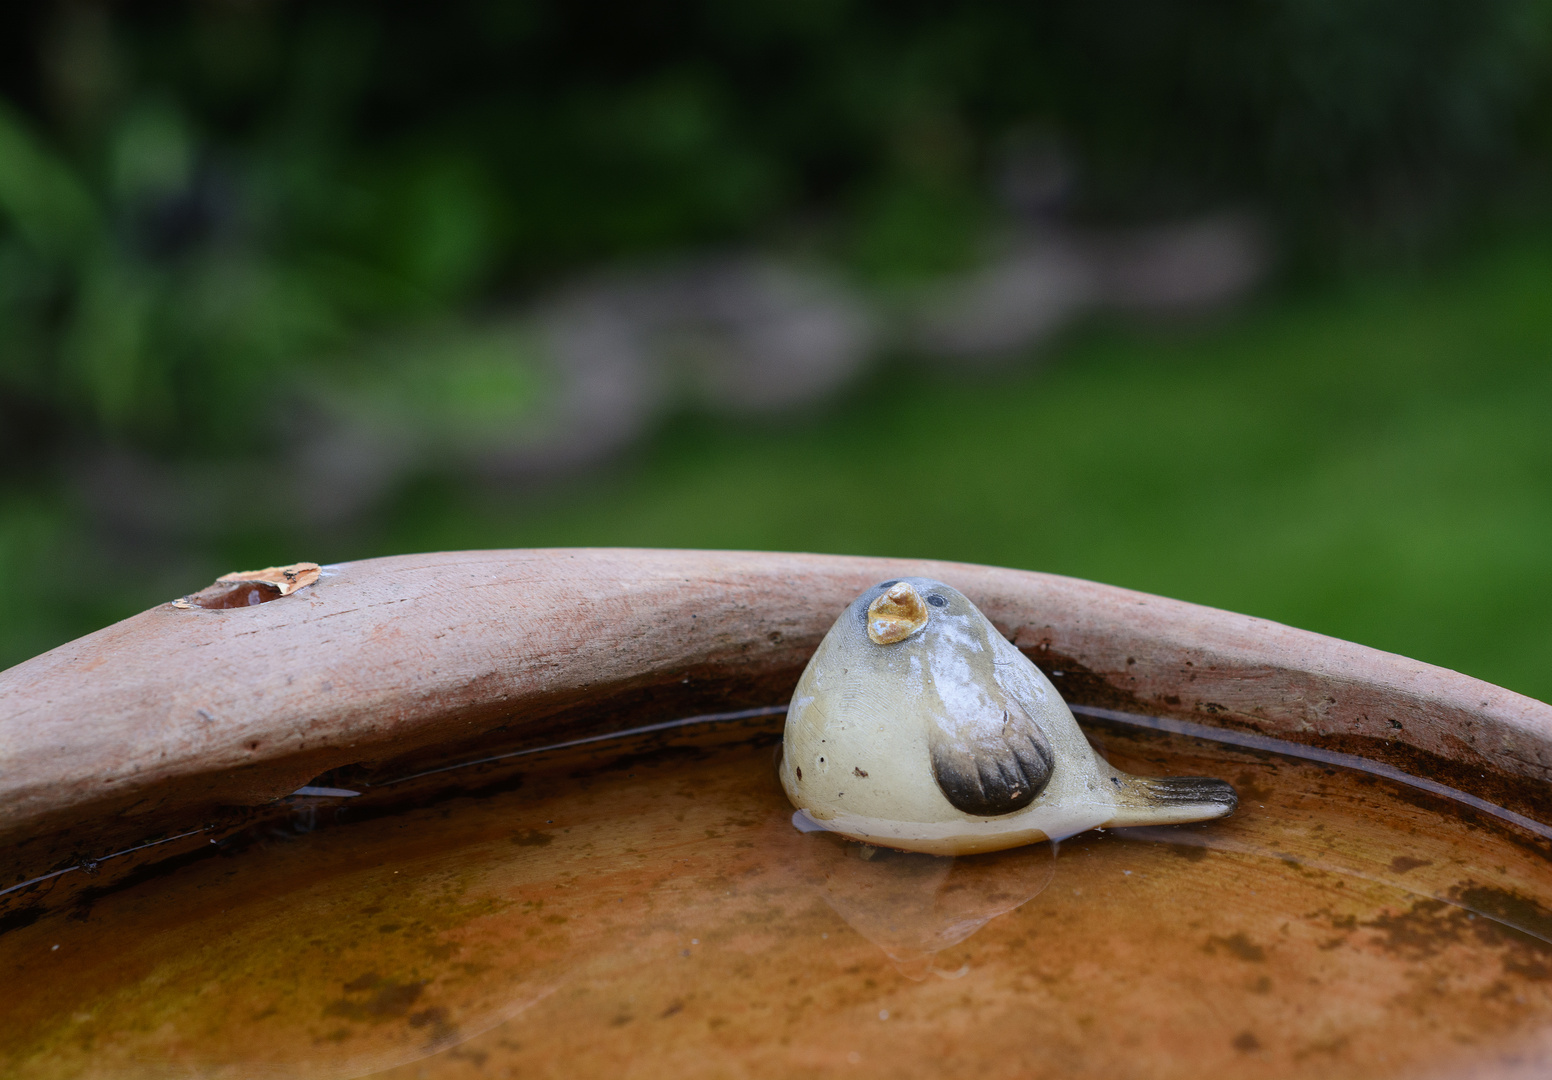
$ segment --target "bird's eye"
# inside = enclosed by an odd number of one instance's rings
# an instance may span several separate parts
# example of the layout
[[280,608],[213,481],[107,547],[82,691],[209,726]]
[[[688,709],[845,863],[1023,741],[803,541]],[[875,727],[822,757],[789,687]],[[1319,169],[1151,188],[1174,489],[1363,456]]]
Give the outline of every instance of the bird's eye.
[[928,603],[935,607],[942,607],[946,606],[948,602],[946,598],[938,594],[929,594],[926,599]]

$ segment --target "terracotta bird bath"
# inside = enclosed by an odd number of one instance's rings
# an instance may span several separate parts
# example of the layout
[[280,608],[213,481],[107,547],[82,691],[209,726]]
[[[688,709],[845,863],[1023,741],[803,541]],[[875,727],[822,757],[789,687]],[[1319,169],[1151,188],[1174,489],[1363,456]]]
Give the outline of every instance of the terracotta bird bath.
[[[1057,576],[953,563],[785,554],[622,550],[439,552],[237,580],[140,614],[0,674],[0,1074],[21,1077],[975,1076],[1040,1077],[1543,1077],[1552,1071],[1552,707],[1447,670],[1253,618]],[[956,859],[898,852],[799,829],[775,773],[786,703],[804,665],[839,612],[868,585],[908,575],[950,582],[1053,681],[1105,758],[1132,774],[1223,776],[1239,790],[1239,811],[1220,822],[1083,833],[1063,841]]]

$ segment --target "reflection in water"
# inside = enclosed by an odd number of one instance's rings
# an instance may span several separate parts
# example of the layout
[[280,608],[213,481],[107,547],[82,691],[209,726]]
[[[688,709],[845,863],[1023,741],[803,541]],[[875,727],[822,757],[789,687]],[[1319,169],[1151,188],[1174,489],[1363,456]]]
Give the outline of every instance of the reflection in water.
[[1057,846],[1053,841],[997,852],[957,857],[904,852],[854,842],[827,831],[810,831],[796,818],[793,823],[807,834],[799,848],[807,872],[822,899],[858,933],[884,950],[901,974],[920,982],[931,972],[952,979],[968,970],[945,971],[934,966],[936,954],[969,938],[995,918],[1023,906],[1046,888],[1054,874]]

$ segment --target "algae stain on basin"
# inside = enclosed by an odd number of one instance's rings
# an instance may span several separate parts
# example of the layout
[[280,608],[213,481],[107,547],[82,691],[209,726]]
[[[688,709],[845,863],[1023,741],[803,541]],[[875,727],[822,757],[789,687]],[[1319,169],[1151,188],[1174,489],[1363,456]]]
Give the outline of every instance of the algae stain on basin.
[[1228,776],[1242,794],[1237,816],[1210,824],[1085,833],[1061,843],[956,859],[871,850],[831,835],[799,833],[771,766],[770,737],[721,745],[692,734],[649,750],[621,743],[523,763],[474,791],[432,789],[392,813],[351,806],[332,828],[257,830],[222,852],[152,875],[0,935],[0,967],[14,991],[0,999],[0,1073],[22,1077],[568,1077],[610,1074],[698,1076],[965,1075],[1060,1077],[1382,1077],[1463,1075],[1515,1055],[1535,1068],[1552,1025],[1552,867],[1540,841],[1381,779],[1258,751],[1103,724],[1088,727],[1116,766],[1138,774]]

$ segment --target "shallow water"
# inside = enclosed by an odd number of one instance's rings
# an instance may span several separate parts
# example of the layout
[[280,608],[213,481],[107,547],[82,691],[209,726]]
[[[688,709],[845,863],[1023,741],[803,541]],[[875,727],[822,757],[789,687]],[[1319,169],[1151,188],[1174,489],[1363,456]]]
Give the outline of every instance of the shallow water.
[[215,854],[116,887],[0,936],[0,1073],[22,1077],[452,1077],[941,1075],[995,1077],[1334,1077],[1547,1075],[1552,1032],[1552,868],[1540,839],[1383,778],[1184,736],[1101,724],[1089,730],[1115,763],[1136,773],[1222,775],[1240,788],[1240,812],[1210,825],[1087,833],[1062,843],[955,860],[877,850],[797,829],[774,774],[768,737],[708,747],[691,728],[649,746],[607,743],[526,759],[483,777],[478,795],[425,790],[397,813],[337,801],[298,801],[291,822],[260,828]]

